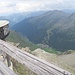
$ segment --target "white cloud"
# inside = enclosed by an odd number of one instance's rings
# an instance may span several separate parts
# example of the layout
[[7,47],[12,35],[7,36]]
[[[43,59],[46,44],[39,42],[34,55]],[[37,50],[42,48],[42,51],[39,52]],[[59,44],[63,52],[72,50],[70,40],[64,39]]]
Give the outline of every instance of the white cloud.
[[22,11],[31,11],[43,9],[41,8],[44,7],[44,4],[42,4],[39,2],[26,2],[24,3],[20,3],[16,4],[16,6],[17,10]]
[[63,3],[63,0],[57,0],[57,2],[62,3]]
[[16,6],[16,10],[18,10],[22,12],[23,11],[32,11],[36,8],[40,6],[40,4],[39,3],[35,3],[29,2],[31,3],[25,2],[27,3],[20,3],[16,4],[15,8]]
[[44,10],[57,9],[66,9],[70,8],[71,9],[75,9],[75,0],[6,0],[8,1],[4,0],[0,0],[0,11],[1,9],[0,14],[2,13],[6,13],[17,12],[22,12],[33,11]]
[[6,7],[11,4],[11,2],[7,2],[1,1],[0,3],[0,7]]
[[56,0],[40,0],[42,1],[39,0],[37,1],[27,1],[21,2],[16,4],[16,10],[18,10],[22,12],[25,11],[35,11],[42,10],[46,10],[53,9],[47,6],[50,6],[54,4],[58,4],[58,3],[63,1],[61,0],[60,1],[58,0],[54,1]]

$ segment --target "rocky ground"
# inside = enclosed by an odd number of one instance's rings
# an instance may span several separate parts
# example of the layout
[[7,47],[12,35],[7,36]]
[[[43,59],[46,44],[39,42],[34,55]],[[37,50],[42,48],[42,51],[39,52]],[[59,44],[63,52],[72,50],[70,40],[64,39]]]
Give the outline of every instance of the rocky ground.
[[69,54],[65,53],[64,53],[60,55],[58,55],[46,52],[44,50],[40,49],[37,49],[31,53],[38,57],[48,62],[60,67],[68,71],[69,71],[75,75],[75,51]]

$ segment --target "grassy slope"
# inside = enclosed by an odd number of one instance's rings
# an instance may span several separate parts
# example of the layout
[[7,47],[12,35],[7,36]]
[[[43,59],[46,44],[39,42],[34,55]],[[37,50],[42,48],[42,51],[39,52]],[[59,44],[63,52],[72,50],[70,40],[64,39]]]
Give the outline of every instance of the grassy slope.
[[51,48],[43,48],[43,50],[49,53],[58,54],[59,51],[56,50]]
[[13,68],[15,72],[19,75],[38,75],[36,74],[29,69],[24,65],[21,64],[14,60],[12,60],[14,68],[13,66]]
[[[30,47],[31,50],[33,50],[37,48],[37,46],[29,41],[28,39],[23,37],[24,36],[21,36],[14,31],[11,31],[10,34],[6,39],[6,40],[11,42],[20,43],[20,46],[23,47]],[[15,72],[19,75],[37,75],[25,66],[19,63],[13,59],[12,60],[13,64],[13,68]]]
[[18,34],[14,31],[10,31],[10,35],[5,39],[11,42],[20,43],[20,46],[23,47],[30,47],[31,50],[33,50],[37,48],[37,46],[29,41],[28,39]]

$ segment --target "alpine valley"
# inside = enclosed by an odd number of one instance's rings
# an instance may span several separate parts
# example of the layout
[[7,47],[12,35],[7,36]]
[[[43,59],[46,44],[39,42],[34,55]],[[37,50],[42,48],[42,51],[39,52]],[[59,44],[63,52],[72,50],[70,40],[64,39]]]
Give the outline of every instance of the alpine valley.
[[13,26],[12,28],[16,31],[21,33],[27,37],[30,41],[36,44],[45,44],[50,45],[48,46],[58,50],[63,51],[73,49],[74,51],[75,47],[75,13],[66,13],[62,11],[56,10],[52,10],[54,11],[49,11],[43,14],[38,16],[32,17],[27,18]]

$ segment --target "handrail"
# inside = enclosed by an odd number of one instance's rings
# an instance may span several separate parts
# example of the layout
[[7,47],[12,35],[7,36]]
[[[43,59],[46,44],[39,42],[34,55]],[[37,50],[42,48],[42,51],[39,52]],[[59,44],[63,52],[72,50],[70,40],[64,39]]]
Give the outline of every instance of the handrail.
[[18,75],[16,74],[9,68],[8,69],[8,65],[7,67],[1,60],[0,63],[0,75]]
[[54,65],[40,59],[35,56],[28,53],[24,51],[23,51],[20,49],[12,45],[11,45],[8,43],[4,41],[0,40],[0,49],[2,50],[10,56],[22,64],[25,65],[34,72],[39,75],[51,75],[49,74],[54,75],[73,75],[71,73],[60,68]]

